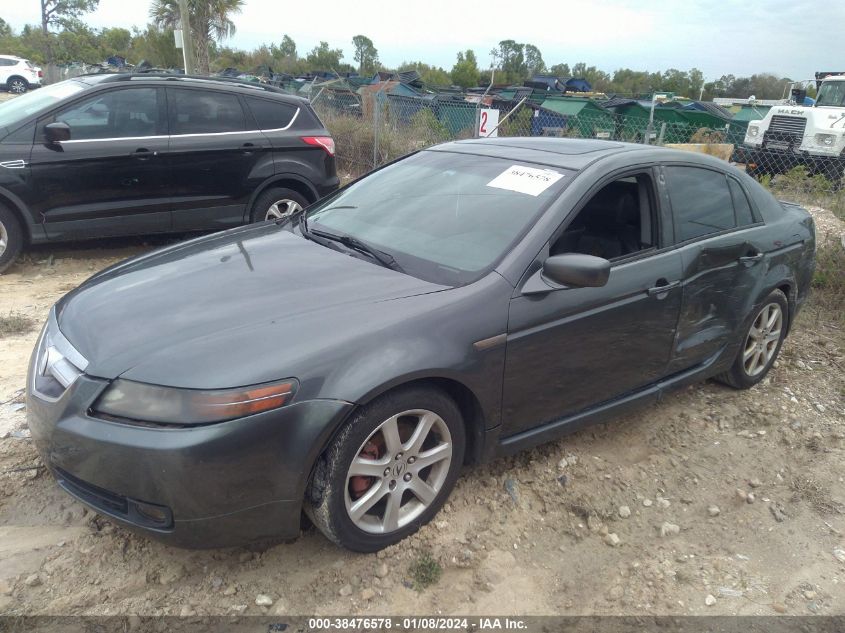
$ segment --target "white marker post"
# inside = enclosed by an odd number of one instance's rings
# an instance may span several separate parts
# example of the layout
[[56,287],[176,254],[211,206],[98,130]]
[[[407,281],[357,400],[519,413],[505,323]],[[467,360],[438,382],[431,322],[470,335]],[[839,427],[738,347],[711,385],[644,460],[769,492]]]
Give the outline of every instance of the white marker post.
[[478,136],[481,138],[498,136],[499,114],[499,110],[492,108],[484,108],[480,110]]

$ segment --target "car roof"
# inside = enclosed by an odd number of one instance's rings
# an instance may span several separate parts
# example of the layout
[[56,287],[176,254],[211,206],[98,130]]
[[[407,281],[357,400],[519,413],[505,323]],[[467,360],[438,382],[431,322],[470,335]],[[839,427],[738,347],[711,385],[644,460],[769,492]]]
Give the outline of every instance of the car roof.
[[10,55],[0,54],[0,58],[7,59],[11,59],[19,61],[26,61],[25,59],[14,55]]
[[271,85],[241,80],[234,78],[149,72],[151,73],[101,73],[77,76],[75,79],[92,86],[105,84],[129,82],[135,84],[148,85],[155,84],[159,85],[163,82],[178,84],[189,86],[208,87],[235,91],[244,94],[278,97],[290,102],[307,102],[308,100]]
[[700,164],[724,170],[729,165],[717,158],[703,154],[658,146],[590,139],[559,138],[553,137],[499,137],[491,138],[469,139],[445,143],[431,148],[431,150],[481,155],[535,163],[578,171],[597,161],[622,154],[629,154],[630,160],[655,161],[677,161]]

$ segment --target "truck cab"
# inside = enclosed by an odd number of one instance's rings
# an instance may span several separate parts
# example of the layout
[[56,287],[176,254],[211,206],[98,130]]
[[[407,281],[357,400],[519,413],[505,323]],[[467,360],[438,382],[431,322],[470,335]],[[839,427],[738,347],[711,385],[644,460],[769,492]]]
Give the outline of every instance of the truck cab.
[[799,87],[793,87],[791,101],[772,107],[763,119],[750,121],[744,139],[746,170],[753,175],[776,174],[785,172],[797,166],[805,166],[809,174],[821,174],[837,185],[841,182],[845,166],[845,73],[816,73],[817,97],[812,107],[803,105],[806,91]]

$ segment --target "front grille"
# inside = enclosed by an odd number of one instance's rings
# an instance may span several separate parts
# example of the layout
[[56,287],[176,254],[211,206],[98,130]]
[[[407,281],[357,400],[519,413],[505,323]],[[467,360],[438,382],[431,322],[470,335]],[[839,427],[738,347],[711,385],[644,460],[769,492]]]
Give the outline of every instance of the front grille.
[[807,121],[806,119],[800,117],[782,116],[778,115],[772,117],[768,132],[784,136],[792,137],[795,140],[800,142],[803,137]]

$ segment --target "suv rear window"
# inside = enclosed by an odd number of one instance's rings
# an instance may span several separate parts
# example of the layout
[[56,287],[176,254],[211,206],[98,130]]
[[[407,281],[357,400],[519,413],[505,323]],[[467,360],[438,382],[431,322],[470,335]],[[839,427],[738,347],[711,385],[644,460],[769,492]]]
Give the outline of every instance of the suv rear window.
[[246,129],[244,113],[237,96],[216,91],[169,89],[168,95],[170,130],[171,135],[213,133],[242,131]]
[[297,111],[296,106],[278,101],[250,97],[246,97],[247,104],[261,130],[273,130],[285,128],[292,122],[293,118]]

